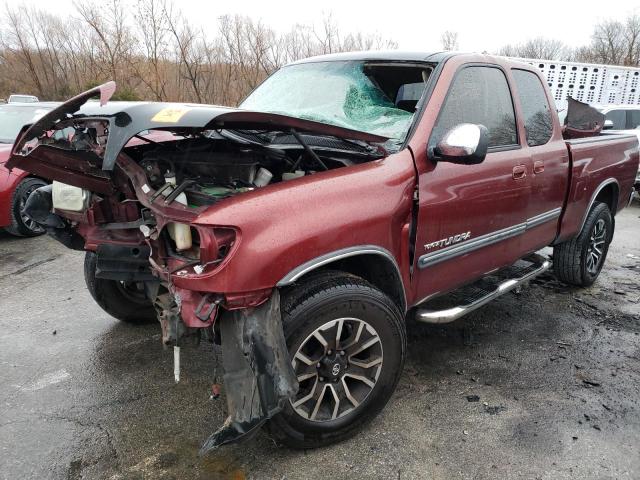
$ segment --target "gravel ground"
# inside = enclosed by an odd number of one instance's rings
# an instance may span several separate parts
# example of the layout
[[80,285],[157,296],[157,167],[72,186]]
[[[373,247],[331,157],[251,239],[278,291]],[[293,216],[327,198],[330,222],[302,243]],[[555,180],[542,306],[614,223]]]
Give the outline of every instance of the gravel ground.
[[173,385],[171,352],[163,350],[157,325],[137,327],[120,324],[96,307],[83,283],[81,253],[69,251],[49,238],[16,239],[0,233],[0,450],[0,479],[202,479],[412,478],[640,479],[640,208],[636,205],[617,216],[617,230],[604,271],[595,286],[583,290],[565,287],[546,274],[521,291],[509,294],[451,325],[429,326],[409,322],[409,356],[397,391],[383,413],[355,438],[332,447],[306,452],[277,447],[263,432],[246,444],[231,446],[202,460],[196,455],[201,442],[224,420],[225,401],[208,401],[212,373],[212,346],[183,353],[182,383]]

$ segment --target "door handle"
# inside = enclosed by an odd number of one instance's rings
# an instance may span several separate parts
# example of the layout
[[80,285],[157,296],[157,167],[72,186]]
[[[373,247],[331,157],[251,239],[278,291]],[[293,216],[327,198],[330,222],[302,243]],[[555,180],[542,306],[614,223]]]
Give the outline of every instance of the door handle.
[[518,165],[514,167],[513,168],[513,174],[512,174],[514,179],[520,179],[525,177],[526,175],[526,166],[524,165]]
[[534,164],[533,170],[534,174],[539,174],[543,172],[544,172],[545,167],[543,161],[535,161]]

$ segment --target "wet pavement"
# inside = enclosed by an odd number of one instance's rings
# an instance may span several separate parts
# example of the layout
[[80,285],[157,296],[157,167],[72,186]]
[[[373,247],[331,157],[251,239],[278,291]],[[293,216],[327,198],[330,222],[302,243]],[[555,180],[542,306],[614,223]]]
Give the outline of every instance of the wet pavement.
[[594,286],[585,290],[564,287],[547,274],[518,293],[510,293],[453,324],[435,327],[409,322],[409,356],[398,389],[383,413],[355,438],[328,448],[304,452],[277,447],[263,431],[251,442],[226,448],[201,460],[196,454],[201,443],[224,419],[225,400],[209,401],[213,352],[209,344],[183,354],[181,384],[173,384],[172,353],[161,348],[159,327],[122,325],[97,307],[84,287],[82,253],[72,252],[48,238],[20,239],[0,235],[0,479],[198,479],[415,478],[640,479],[640,209],[637,204],[616,217],[617,230],[604,271]]

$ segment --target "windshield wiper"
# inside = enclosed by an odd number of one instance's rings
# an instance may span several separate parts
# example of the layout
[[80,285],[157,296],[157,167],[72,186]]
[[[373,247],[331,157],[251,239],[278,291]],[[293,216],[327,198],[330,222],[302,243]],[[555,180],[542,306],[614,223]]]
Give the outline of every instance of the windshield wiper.
[[[294,128],[290,129],[290,133],[293,135],[303,148],[314,160],[318,164],[326,171],[328,168],[326,165],[318,156],[308,145],[298,133]],[[296,164],[297,166],[297,161]]]

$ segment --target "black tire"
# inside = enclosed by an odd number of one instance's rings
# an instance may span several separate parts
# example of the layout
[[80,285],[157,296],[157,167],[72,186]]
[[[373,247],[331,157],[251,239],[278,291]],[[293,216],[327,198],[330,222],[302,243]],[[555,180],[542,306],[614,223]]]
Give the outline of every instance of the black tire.
[[19,183],[13,194],[10,213],[11,217],[11,224],[4,229],[9,233],[18,236],[31,237],[41,235],[46,231],[34,221],[24,216],[22,212],[25,202],[31,192],[48,184],[44,181],[37,178],[26,178]]
[[133,282],[124,283],[114,280],[95,278],[97,256],[92,252],[86,252],[84,264],[84,274],[87,287],[92,297],[103,310],[115,318],[121,321],[134,324],[140,324],[156,321],[157,317],[155,310],[151,302],[145,295],[143,289],[139,289]]
[[[592,285],[598,276],[606,259],[609,246],[613,236],[613,219],[607,204],[596,202],[590,211],[579,235],[572,239],[554,246],[553,263],[554,273],[558,279],[567,284],[585,287]],[[600,250],[601,254],[596,265],[592,263],[593,255],[596,255],[594,248],[594,231],[599,225],[603,225],[605,229]]]
[[[394,391],[402,371],[406,353],[406,335],[404,318],[397,306],[388,296],[360,277],[333,271],[314,275],[282,296],[282,312],[285,336],[291,358],[297,355],[298,348],[311,342],[310,336],[319,328],[340,321],[342,350],[332,352],[335,360],[330,360],[327,348],[318,343],[324,359],[310,365],[300,362],[300,367],[314,369],[323,364],[328,376],[318,373],[316,379],[310,379],[308,384],[302,383],[296,398],[306,395],[305,391],[315,391],[317,385],[323,391],[349,393],[352,398],[359,397],[358,406],[346,399],[340,407],[343,411],[334,419],[312,421],[298,413],[289,400],[285,405],[283,411],[269,421],[267,427],[275,439],[293,448],[317,448],[349,438],[383,409]],[[360,372],[371,372],[375,380],[372,387],[350,376]],[[381,366],[368,367],[364,370],[354,363],[370,362],[376,350]],[[334,403],[328,406],[327,411],[335,416],[339,410],[331,396],[327,400]],[[365,349],[366,359],[358,358],[364,353],[353,353],[373,340],[373,345]],[[363,339],[360,344],[355,338],[355,325],[365,324],[359,330]],[[344,369],[336,374],[334,361],[341,361]],[[322,334],[332,337],[323,329]]]

